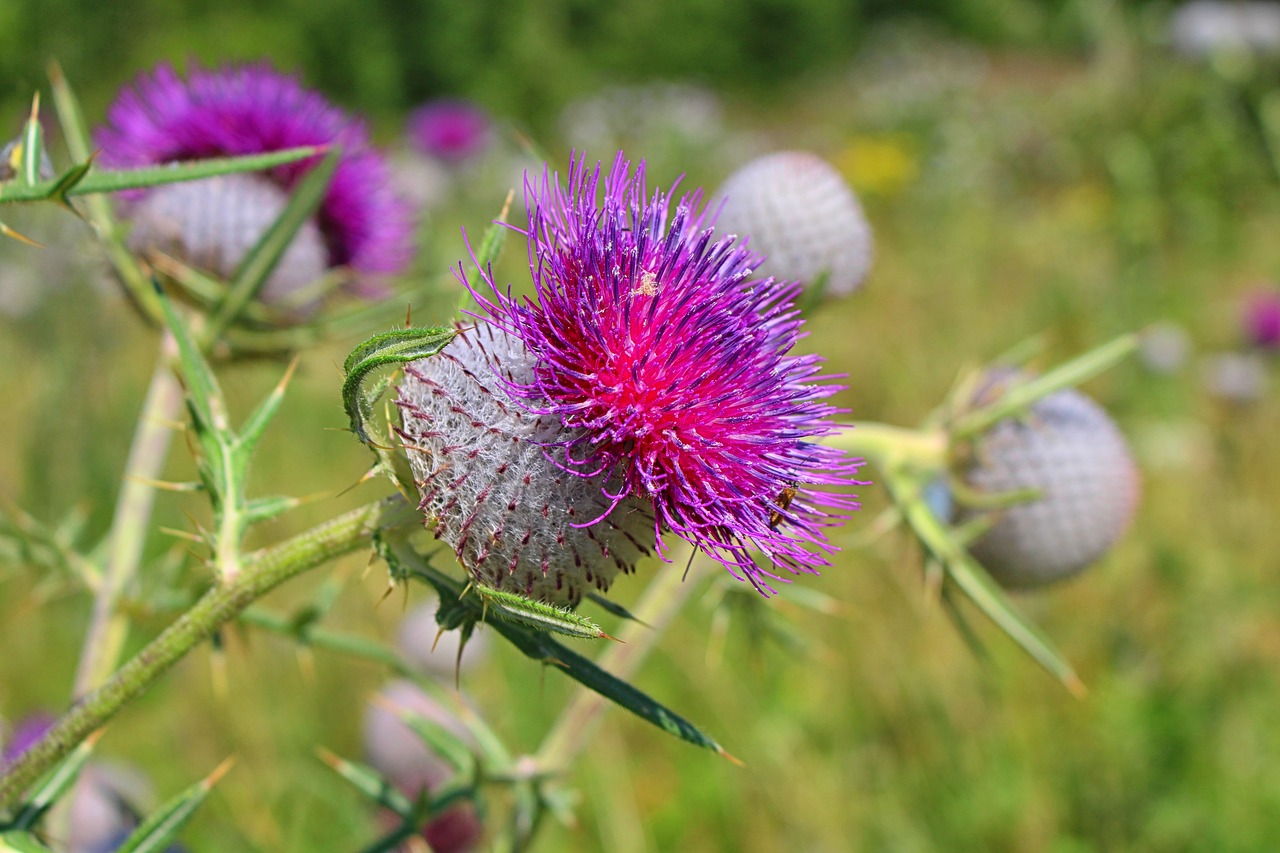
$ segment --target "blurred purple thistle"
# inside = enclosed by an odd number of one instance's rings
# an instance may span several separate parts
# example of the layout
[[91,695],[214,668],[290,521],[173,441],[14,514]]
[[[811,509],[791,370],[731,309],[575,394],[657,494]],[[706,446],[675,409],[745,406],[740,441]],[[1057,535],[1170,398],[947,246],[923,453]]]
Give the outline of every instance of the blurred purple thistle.
[[[394,193],[387,164],[370,143],[363,122],[338,109],[319,94],[304,88],[295,77],[283,75],[264,63],[215,69],[193,68],[184,82],[170,64],[162,64],[121,92],[108,110],[108,124],[97,131],[95,140],[102,150],[102,163],[114,167],[139,167],[175,161],[256,154],[305,145],[340,145],[344,152],[316,216],[326,249],[330,266],[348,266],[366,277],[399,272],[411,259],[413,223],[409,206]],[[287,193],[317,161],[309,160],[277,167],[266,173],[272,183]],[[360,293],[370,289],[367,280]]]
[[[717,238],[697,192],[682,197],[670,211],[672,191],[648,193],[643,162],[634,170],[620,152],[601,187],[601,166],[588,167],[584,158],[571,159],[567,191],[556,176],[526,177],[527,229],[515,229],[527,237],[536,298],[517,298],[487,277],[485,293],[474,291],[481,317],[522,341],[534,363],[529,381],[500,377],[513,399],[531,413],[559,418],[567,436],[547,446],[548,457],[569,474],[603,481],[604,512],[573,525],[588,528],[632,497],[652,500],[654,538],[669,530],[719,560],[736,578],[749,580],[762,594],[775,592],[768,580],[788,581],[774,569],[815,573],[833,550],[822,528],[840,523],[859,504],[853,494],[814,488],[860,485],[854,476],[861,462],[812,441],[839,428],[828,419],[839,410],[824,401],[842,388],[822,382],[820,357],[787,355],[801,335],[802,320],[794,304],[800,285],[751,277],[762,259],[730,237]],[[761,566],[751,552],[758,551],[773,565]]]
[[11,736],[0,754],[0,767],[10,764],[18,758],[42,738],[45,733],[52,727],[56,720],[52,714],[41,712],[36,712],[25,717],[16,723]]
[[492,123],[490,117],[482,108],[471,102],[458,99],[441,99],[426,103],[414,111],[408,119],[407,128],[410,140],[419,151],[455,165],[471,159],[484,151],[490,142]]
[[1280,293],[1270,289],[1256,291],[1245,302],[1242,317],[1242,326],[1248,341],[1253,345],[1263,349],[1273,350],[1280,348]]

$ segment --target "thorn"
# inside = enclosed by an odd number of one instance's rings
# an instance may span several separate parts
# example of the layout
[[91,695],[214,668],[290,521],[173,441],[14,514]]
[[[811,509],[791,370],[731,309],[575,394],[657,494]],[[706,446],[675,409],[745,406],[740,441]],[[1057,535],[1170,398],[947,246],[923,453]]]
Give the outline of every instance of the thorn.
[[412,328],[411,315],[412,306],[409,302],[406,306],[406,310],[405,329]]
[[214,786],[233,769],[237,761],[236,756],[232,755],[223,760],[202,782],[202,785],[207,792]]
[[160,527],[159,531],[172,537],[201,544],[205,544],[205,540],[199,536],[188,531],[178,529],[169,527]]
[[1062,679],[1064,685],[1071,694],[1076,698],[1082,700],[1088,697],[1089,691],[1087,687],[1079,677],[1073,672],[1067,672]]
[[746,763],[729,753],[717,744],[716,746],[716,750],[719,755],[739,767],[746,767]]
[[601,631],[597,638],[606,639],[622,644],[625,644],[625,642],[619,638],[613,636],[603,631]]
[[45,245],[33,239],[26,236],[4,224],[0,222],[0,235],[4,235],[35,248],[44,249]]
[[157,480],[130,474],[124,479],[161,490],[185,493],[199,491],[204,488],[200,483],[192,482],[180,482]]
[[445,628],[441,626],[436,634],[430,651],[434,654],[439,640],[445,632]]
[[30,116],[30,120],[33,122],[38,122],[39,118],[40,102],[41,98],[39,89],[34,92]]
[[505,222],[509,213],[514,196],[514,189],[509,189],[502,209],[497,220],[500,222]]

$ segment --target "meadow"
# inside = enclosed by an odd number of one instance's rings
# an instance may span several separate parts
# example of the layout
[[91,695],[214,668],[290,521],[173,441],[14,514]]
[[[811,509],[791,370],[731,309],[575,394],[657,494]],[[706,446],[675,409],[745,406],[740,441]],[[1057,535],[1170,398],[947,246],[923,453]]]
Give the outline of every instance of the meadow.
[[[1080,673],[1089,693],[1076,699],[979,615],[969,612],[986,654],[977,654],[924,589],[920,545],[899,531],[872,537],[872,522],[889,502],[880,484],[862,488],[863,509],[832,538],[844,548],[830,568],[794,585],[823,594],[823,607],[788,588],[765,605],[707,577],[633,682],[710,733],[742,766],[693,748],[620,711],[612,710],[571,774],[576,825],[548,824],[536,849],[632,851],[1256,851],[1280,842],[1280,593],[1274,579],[1280,544],[1274,360],[1264,361],[1266,385],[1251,400],[1227,396],[1212,382],[1214,354],[1243,350],[1242,301],[1280,275],[1279,67],[1265,61],[1187,61],[1152,36],[1149,17],[1117,22],[1089,53],[984,46],[919,25],[883,26],[853,59],[766,98],[730,90],[606,89],[595,124],[543,117],[535,146],[562,170],[573,147],[608,161],[618,147],[648,162],[652,185],[715,186],[750,156],[772,150],[811,149],[837,166],[858,192],[875,235],[875,266],[860,292],[812,306],[803,350],[821,353],[850,387],[836,398],[857,419],[913,426],[940,402],[961,368],[984,363],[1035,335],[1044,343],[1034,363],[1048,367],[1123,333],[1162,324],[1184,330],[1190,351],[1168,370],[1134,356],[1084,387],[1121,425],[1141,466],[1144,490],[1134,524],[1116,549],[1077,579],[1015,599]],[[91,599],[73,572],[23,548],[14,510],[66,530],[76,547],[91,547],[105,532],[159,337],[118,293],[84,226],[62,211],[38,209],[0,218],[39,239],[57,235],[56,259],[10,240],[0,246],[0,287],[19,307],[0,314],[0,566],[0,719],[67,705]],[[357,759],[366,700],[389,676],[387,666],[240,623],[189,656],[109,725],[96,753],[143,767],[163,795],[183,789],[232,754],[238,763],[180,836],[192,851],[361,850],[377,836],[375,809],[316,757],[317,746]],[[352,346],[377,328],[309,348],[253,466],[255,488],[313,499],[255,534],[270,542],[370,499],[386,486],[358,485],[370,457],[345,430],[339,365]],[[418,322],[444,322],[459,299],[447,268],[466,255],[459,229],[481,234],[530,156],[513,120],[485,160],[456,176],[452,193],[425,216],[413,279],[435,288],[411,306]],[[261,611],[286,617],[319,605],[324,629],[392,644],[404,608],[429,597],[423,586],[388,595],[385,567],[362,552],[292,582],[263,601]],[[512,750],[533,752],[576,686],[491,637],[489,659],[460,676],[462,688]],[[160,493],[141,586],[131,594],[134,651],[209,580],[184,542],[158,532],[206,520],[199,495]],[[278,381],[285,363],[260,359],[218,368],[233,414],[242,415]],[[614,588],[624,606],[640,597],[647,574],[681,570],[652,560]],[[513,236],[499,269],[501,281],[527,281],[523,244]],[[164,477],[191,479],[190,455],[177,440]]]

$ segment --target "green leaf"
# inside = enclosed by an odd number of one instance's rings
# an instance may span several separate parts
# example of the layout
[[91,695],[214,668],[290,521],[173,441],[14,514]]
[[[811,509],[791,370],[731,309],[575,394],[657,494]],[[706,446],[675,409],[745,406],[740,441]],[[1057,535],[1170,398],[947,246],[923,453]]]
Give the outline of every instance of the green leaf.
[[316,753],[322,761],[369,799],[407,820],[415,817],[415,808],[408,798],[373,769],[365,765],[349,761],[323,748],[319,748]]
[[596,605],[600,607],[607,612],[622,619],[629,621],[634,621],[640,624],[645,624],[635,617],[628,609],[604,596],[594,592],[588,592],[586,597]]
[[584,639],[598,639],[610,637],[591,620],[567,608],[527,598],[518,594],[500,590],[474,582],[470,588],[483,599],[487,610],[491,610],[503,619],[531,626],[538,629]]
[[[234,157],[224,157],[178,162],[141,168],[93,172],[84,176],[67,194],[71,196],[117,192],[125,190],[148,188],[168,184],[238,173],[261,171],[324,154],[331,149],[326,146],[301,146],[262,154]],[[59,182],[56,178],[26,185],[16,181],[0,185],[0,203],[40,201],[55,197]]]
[[207,777],[169,800],[143,822],[119,847],[115,848],[115,853],[157,853],[164,850],[178,832],[189,820],[206,799],[213,787],[230,768],[232,761],[228,759]]
[[465,773],[476,766],[475,758],[469,746],[451,729],[410,710],[388,703],[388,710],[392,712],[414,732],[431,751],[460,773]]
[[305,176],[292,190],[289,202],[276,220],[239,264],[223,302],[214,313],[207,330],[206,341],[215,340],[225,328],[232,324],[260,291],[301,227],[319,207],[325,196],[341,156],[341,147],[333,147],[319,164],[309,170]]
[[366,426],[373,415],[373,406],[376,400],[363,393],[363,382],[373,370],[386,365],[407,363],[418,359],[436,355],[456,337],[458,329],[441,327],[425,328],[413,327],[386,332],[368,339],[354,349],[344,362],[345,379],[342,389],[344,406],[350,421],[351,429],[362,442],[369,444],[375,442]]
[[593,662],[560,644],[546,633],[498,618],[489,618],[479,597],[463,597],[464,583],[433,568],[423,556],[418,554],[405,542],[393,542],[383,536],[374,536],[376,552],[391,565],[394,572],[426,582],[434,587],[443,605],[450,601],[472,609],[472,620],[486,622],[525,655],[533,660],[554,665],[576,681],[667,732],[685,741],[730,757],[719,745],[691,723],[629,684],[604,671]]
[[1038,377],[1015,384],[1009,388],[992,405],[981,408],[957,419],[952,426],[952,435],[957,440],[971,437],[984,432],[999,421],[1026,411],[1033,403],[1054,392],[1078,385],[1110,368],[1137,349],[1139,338],[1134,334],[1126,334],[1096,348]]
[[38,91],[33,98],[30,116],[25,125],[20,146],[20,166],[19,173],[23,183],[29,186],[40,182],[43,147],[43,135],[39,117],[40,99]]
[[45,775],[37,784],[26,802],[11,822],[10,827],[21,830],[31,829],[57,800],[67,792],[75,782],[93,750],[98,738],[92,737],[77,746],[64,760]]
[[0,834],[0,853],[52,853],[52,849],[46,846],[35,836],[27,832],[16,831]]

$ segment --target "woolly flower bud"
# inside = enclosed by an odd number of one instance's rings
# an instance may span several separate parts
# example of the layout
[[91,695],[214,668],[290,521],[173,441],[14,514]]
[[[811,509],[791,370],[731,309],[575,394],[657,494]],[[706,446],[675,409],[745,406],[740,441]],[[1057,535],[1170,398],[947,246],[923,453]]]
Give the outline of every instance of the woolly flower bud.
[[508,387],[532,382],[534,362],[521,340],[488,323],[467,329],[440,355],[410,364],[398,392],[405,438],[427,518],[434,519],[436,535],[453,548],[463,566],[482,584],[555,603],[575,603],[590,589],[606,590],[618,572],[630,573],[653,537],[654,517],[641,499],[627,498],[611,511],[603,491],[609,486],[603,477],[582,477],[564,470],[564,451],[549,446],[564,440],[566,433],[558,417],[535,414],[513,403]]
[[717,231],[749,238],[748,247],[767,256],[758,274],[809,284],[824,272],[829,274],[826,291],[834,295],[850,294],[860,286],[869,271],[873,252],[871,230],[856,196],[835,168],[814,154],[786,150],[755,159],[730,176],[715,195],[724,201],[717,222]]
[[[1002,585],[1012,588],[1039,587],[1077,573],[1102,556],[1118,539],[1132,519],[1139,493],[1139,474],[1125,439],[1104,410],[1080,392],[1066,388],[1036,402],[1025,417],[1002,420],[976,442],[973,466],[964,474],[969,486],[990,494],[1032,489],[1040,492],[1040,498],[1002,510],[994,526],[972,546],[972,553]],[[1008,380],[993,377],[986,391]]]
[[[368,762],[411,800],[447,782],[454,772],[450,765],[434,753],[412,729],[396,715],[393,709],[402,709],[435,723],[465,739],[469,737],[467,730],[454,714],[433,700],[410,681],[399,680],[389,684],[379,692],[377,702],[369,705],[364,721],[363,738]],[[472,804],[464,803],[435,816],[423,828],[423,834],[433,850],[439,853],[459,853],[476,848],[483,834],[483,828]]]
[[[151,191],[132,212],[134,227],[129,237],[130,248],[139,253],[156,248],[224,278],[230,278],[244,258],[285,209],[289,198],[284,191],[258,176],[230,175],[192,182],[167,185]],[[312,220],[302,225],[260,294],[264,303],[275,303],[320,278],[327,269],[327,252],[320,230]]]
[[484,660],[488,652],[488,638],[482,633],[473,633],[462,648],[461,631],[457,629],[441,632],[435,617],[438,607],[438,600],[433,600],[409,612],[402,620],[396,640],[403,656],[423,674],[453,677],[456,667],[465,672]]

